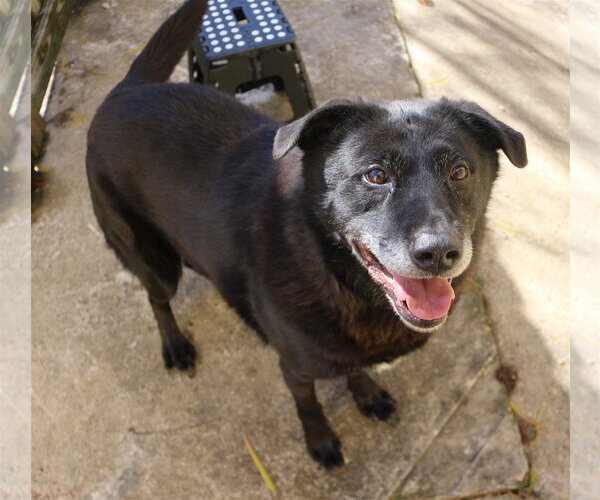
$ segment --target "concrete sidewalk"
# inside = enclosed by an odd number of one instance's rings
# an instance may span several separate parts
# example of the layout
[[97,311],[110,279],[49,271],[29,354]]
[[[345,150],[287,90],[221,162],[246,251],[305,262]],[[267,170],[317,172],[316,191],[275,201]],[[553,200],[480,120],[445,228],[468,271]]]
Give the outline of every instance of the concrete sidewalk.
[[[530,56],[527,42],[513,37],[506,58],[499,59],[496,40],[475,34],[482,41],[456,45],[462,33],[454,33],[454,52],[433,61],[434,53],[451,47],[438,27],[461,30],[478,15],[477,26],[490,36],[503,28],[483,24],[488,2],[474,2],[466,12],[424,7],[418,2],[399,2],[395,12],[389,1],[341,2],[286,0],[280,2],[295,29],[318,103],[336,95],[396,99],[418,96],[419,89],[432,96],[436,85],[452,85],[443,92],[476,100],[526,134],[533,167],[520,172],[507,167],[496,192],[484,280],[487,302],[476,283],[460,301],[447,328],[423,349],[391,367],[380,367],[376,374],[399,402],[399,413],[391,423],[380,424],[361,417],[342,385],[335,381],[318,385],[325,411],[342,440],[348,464],[332,474],[318,469],[305,452],[302,433],[290,396],[281,379],[274,351],[264,348],[203,279],[186,274],[173,310],[200,350],[201,359],[195,379],[163,371],[157,331],[144,291],[105,247],[92,213],[84,172],[85,136],[93,112],[109,89],[122,77],[137,50],[180,1],[120,0],[116,2],[89,2],[72,22],[63,45],[48,117],[54,117],[43,165],[54,170],[33,227],[33,485],[37,498],[269,498],[269,493],[242,444],[246,432],[285,498],[388,498],[393,495],[418,498],[446,498],[509,492],[525,485],[529,469],[515,420],[508,407],[504,388],[493,378],[501,356],[522,374],[514,399],[526,417],[547,406],[537,438],[527,447],[528,458],[537,471],[544,498],[563,498],[566,394],[561,312],[549,318],[540,312],[546,303],[557,303],[565,277],[563,257],[564,124],[562,110],[562,72],[552,84],[544,73],[528,72],[527,81],[520,81],[523,70],[493,67]],[[507,90],[512,77],[526,95],[520,95],[536,115],[525,113]],[[504,71],[503,81],[469,78],[461,63],[491,74]],[[534,100],[539,85],[550,85],[556,112]],[[483,48],[497,56],[484,67],[485,58],[469,63],[468,51]],[[540,282],[540,266],[552,266],[552,283]],[[562,12],[540,16],[553,29]],[[188,74],[182,65],[173,78],[184,81]],[[489,96],[495,92],[507,92],[494,101]],[[558,41],[559,58],[567,47]],[[409,66],[409,53],[419,81]],[[516,1],[514,9],[530,9]],[[533,200],[530,191],[545,195]]]
[[570,320],[571,342],[571,497],[577,499],[593,499],[600,490],[600,421],[598,417],[600,410],[600,297],[596,290],[600,281],[600,232],[596,221],[600,220],[600,138],[598,134],[600,130],[600,23],[600,3],[594,0],[575,0],[571,5],[570,23],[571,27],[571,179],[570,233],[571,249],[571,313]]
[[528,457],[536,472],[535,489],[545,498],[569,498],[569,260],[568,233],[569,199],[569,29],[568,4],[559,0],[495,2],[483,0],[457,0],[450,2],[435,2],[435,7],[426,7],[417,2],[395,0],[397,18],[405,35],[412,62],[424,96],[435,98],[443,95],[474,100],[500,119],[522,132],[526,137],[530,163],[524,170],[515,169],[505,158],[501,177],[497,182],[489,215],[489,236],[483,275],[492,328],[499,344],[502,361],[517,367],[520,379],[512,399],[522,413],[533,421],[540,419],[537,438],[527,446]]

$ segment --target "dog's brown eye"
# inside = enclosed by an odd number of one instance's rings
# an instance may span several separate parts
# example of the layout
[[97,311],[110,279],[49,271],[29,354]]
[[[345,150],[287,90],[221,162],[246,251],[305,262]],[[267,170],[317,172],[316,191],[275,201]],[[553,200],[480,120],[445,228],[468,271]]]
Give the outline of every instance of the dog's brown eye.
[[388,181],[388,177],[386,173],[382,169],[378,168],[374,168],[366,172],[365,177],[370,183],[377,184],[383,184]]
[[461,181],[466,179],[469,175],[469,170],[467,166],[463,164],[457,164],[452,167],[452,169],[450,174],[450,178],[454,181]]

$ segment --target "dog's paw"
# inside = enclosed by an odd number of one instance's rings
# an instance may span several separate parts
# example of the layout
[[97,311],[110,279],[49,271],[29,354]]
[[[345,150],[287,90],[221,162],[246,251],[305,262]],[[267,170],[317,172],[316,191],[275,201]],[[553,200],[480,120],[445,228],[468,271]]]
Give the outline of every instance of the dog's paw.
[[361,397],[355,397],[356,404],[361,412],[368,417],[374,417],[382,421],[386,420],[395,412],[395,402],[391,395],[384,389],[377,389],[377,390]]
[[197,352],[195,347],[191,342],[184,338],[169,345],[163,345],[162,351],[165,367],[168,369],[176,368],[179,370],[184,371],[193,370],[195,367],[195,363],[197,356]]
[[313,459],[328,470],[344,465],[344,458],[341,449],[341,444],[336,435],[332,433],[319,439],[314,439],[306,443],[310,454]]

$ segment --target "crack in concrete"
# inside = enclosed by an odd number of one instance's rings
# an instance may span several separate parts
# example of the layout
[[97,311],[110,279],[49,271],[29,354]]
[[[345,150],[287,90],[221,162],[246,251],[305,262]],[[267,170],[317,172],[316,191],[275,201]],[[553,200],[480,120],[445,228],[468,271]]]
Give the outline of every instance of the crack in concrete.
[[480,285],[481,305],[482,315],[484,316],[486,324],[489,328],[489,332],[495,344],[500,364],[503,364],[504,358],[500,343],[498,336],[495,331],[489,312],[488,300],[485,291],[485,282],[478,282],[479,287]]
[[489,442],[495,435],[499,428],[502,424],[507,415],[503,415],[499,420],[497,424],[491,432],[485,437],[485,440],[472,458],[471,464],[466,470],[458,482],[453,489],[453,491],[459,490],[466,478],[468,478],[470,473],[476,465],[477,460],[480,455],[487,446]]
[[397,27],[404,46],[407,58],[408,66],[415,82],[417,86],[418,92],[418,97],[423,97],[423,88],[419,79],[416,72],[408,45],[406,37],[401,25],[400,20],[400,15],[395,4],[394,0],[389,0],[395,23]]
[[134,435],[140,436],[153,435],[159,435],[168,434],[186,431],[195,429],[203,426],[205,424],[199,423],[197,424],[192,424],[185,426],[153,430],[138,430],[133,426],[128,429],[128,432]]
[[400,494],[411,474],[422,460],[441,434],[451,421],[466,400],[471,394],[488,369],[494,362],[497,358],[496,354],[489,357],[477,374],[472,384],[459,400],[451,411],[449,412],[447,417],[436,433],[432,437],[427,445],[408,471],[403,475],[399,482],[399,486],[394,488],[395,494]]
[[[485,282],[477,283],[480,287],[482,315],[485,317],[487,326],[488,326],[490,334],[496,346],[497,354],[500,364],[502,365],[504,361],[503,353],[500,344],[499,338],[495,330],[489,311],[487,296],[485,293]],[[524,479],[531,476],[532,471],[535,467],[532,458],[531,453],[526,445],[521,442],[521,447],[527,463],[527,472]],[[514,491],[516,489],[509,489],[500,493],[506,493]],[[510,394],[507,393],[507,403],[510,399]],[[471,497],[464,497],[467,498],[480,498],[480,496],[473,496]]]

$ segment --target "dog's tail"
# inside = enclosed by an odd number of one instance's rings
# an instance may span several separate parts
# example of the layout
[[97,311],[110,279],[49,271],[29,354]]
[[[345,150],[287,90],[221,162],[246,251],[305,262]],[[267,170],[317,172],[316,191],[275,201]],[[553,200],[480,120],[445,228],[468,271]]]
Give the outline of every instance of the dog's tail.
[[151,83],[165,82],[169,77],[198,33],[202,19],[207,9],[208,0],[187,0],[181,7],[164,22],[132,64],[127,74],[115,90]]

